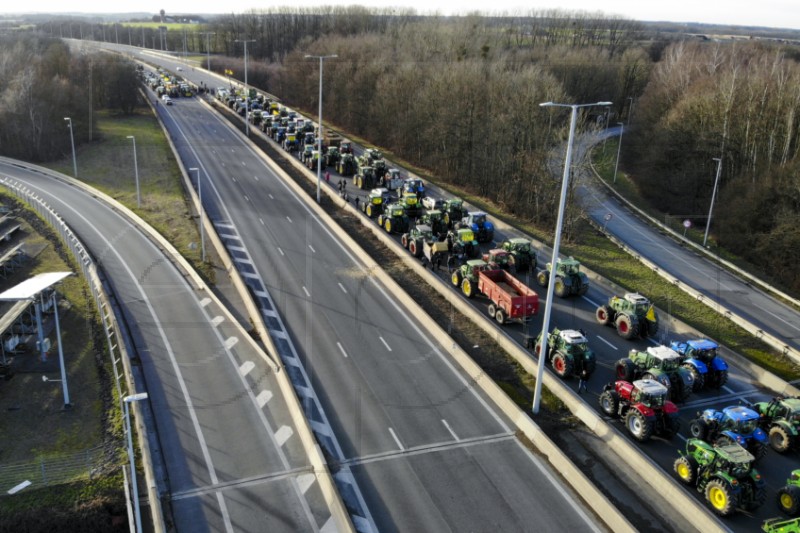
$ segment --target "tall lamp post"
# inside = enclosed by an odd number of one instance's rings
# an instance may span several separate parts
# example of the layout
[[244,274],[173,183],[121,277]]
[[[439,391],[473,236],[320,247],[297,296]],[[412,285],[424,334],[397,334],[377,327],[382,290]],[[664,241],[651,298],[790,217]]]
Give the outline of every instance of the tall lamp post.
[[715,198],[717,190],[721,172],[721,166],[722,158],[711,158],[717,162],[717,167],[716,174],[712,196],[704,237],[703,243],[703,247],[706,247],[710,226]]
[[138,169],[138,165],[136,149],[135,138],[134,136],[127,136],[127,138],[132,140],[133,142],[134,168],[135,166],[135,179],[137,198],[137,208],[140,208],[140,189]]
[[130,403],[147,399],[148,393],[137,393],[139,394],[130,395],[123,398],[124,411],[127,436],[128,452],[130,468],[132,491],[132,498],[134,506],[136,530],[137,533],[142,533],[141,513],[139,503],[137,481],[133,448],[129,408]]
[[245,109],[246,111],[245,116],[246,134],[249,138],[249,102],[248,77],[248,63],[247,44],[256,41],[254,40],[242,40],[238,39],[234,42],[240,42],[244,44],[244,56],[245,78]]
[[67,121],[70,132],[73,159],[73,163],[74,177],[76,178],[78,177],[76,156],[74,140],[73,129],[72,121],[70,117],[64,117],[64,120]]
[[202,262],[205,262],[206,256],[205,250],[204,227],[204,209],[202,199],[202,191],[200,173],[199,169],[194,167],[189,169],[189,171],[193,171],[197,173],[198,194],[200,206],[200,224],[201,246],[201,258]]
[[216,32],[203,32],[203,33],[206,37],[206,41],[207,61],[207,69],[210,73],[210,48],[209,37],[212,35],[216,35]]
[[306,59],[312,58],[315,59],[319,59],[320,69],[319,94],[319,105],[318,120],[319,126],[318,149],[319,154],[317,164],[317,183],[316,198],[318,203],[320,203],[321,172],[323,132],[322,111],[323,85],[323,60],[330,58],[337,58],[339,55],[333,54],[331,55],[319,56],[305,55]]
[[[611,105],[611,102],[600,102],[588,104],[563,104],[550,102],[540,103],[540,107],[562,107],[571,108],[571,121],[563,175],[560,201],[552,255],[551,264],[555,266],[558,258],[568,187],[574,138],[577,120],[577,109],[585,107]],[[549,323],[551,315],[556,276],[550,275],[545,304],[545,311],[543,321],[542,340],[537,369],[537,375],[532,408],[533,414],[538,414],[541,400],[545,364],[547,360]]]
[[620,122],[616,124],[620,126],[620,136],[618,146],[618,151],[615,166],[613,181],[614,185],[616,182],[617,174],[620,157],[621,151],[622,138],[624,131],[624,124]]

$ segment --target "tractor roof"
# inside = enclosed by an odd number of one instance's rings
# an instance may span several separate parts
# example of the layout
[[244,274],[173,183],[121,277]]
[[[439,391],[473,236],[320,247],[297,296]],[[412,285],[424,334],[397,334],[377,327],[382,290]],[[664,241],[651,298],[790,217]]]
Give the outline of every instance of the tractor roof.
[[486,216],[488,215],[484,212],[480,211],[471,211],[470,213],[469,211],[469,216],[474,217],[482,216]]
[[700,339],[698,340],[689,340],[686,344],[697,350],[707,350],[716,349],[719,347],[717,343],[706,339]]
[[467,240],[471,241],[474,240],[474,234],[471,228],[460,228],[457,232],[458,237],[462,240]]
[[791,409],[791,411],[796,413],[800,413],[800,398],[796,397],[784,398],[781,403],[782,403]]
[[560,259],[559,258],[558,262],[563,265],[566,266],[571,266],[580,265],[580,262],[571,257],[568,258]]
[[668,388],[661,383],[655,380],[649,379],[643,379],[632,382],[634,386],[641,391],[652,396],[659,395],[664,395],[668,393]]
[[423,225],[417,225],[416,229],[421,233],[432,233],[432,229],[431,226],[422,224]]
[[623,296],[626,300],[633,304],[642,304],[646,305],[650,303],[648,299],[644,296],[637,293],[627,293]]
[[737,444],[729,444],[727,445],[715,447],[715,449],[722,457],[727,459],[733,463],[752,463],[755,459],[753,455],[748,450]]
[[663,360],[676,359],[680,358],[679,354],[670,348],[666,346],[660,345],[661,346],[649,347],[647,349],[647,353],[656,358]]
[[574,330],[561,330],[558,335],[568,344],[578,344],[587,343],[588,341],[584,335],[578,331]]
[[515,237],[517,238],[513,238],[509,239],[509,242],[513,244],[521,245],[525,244],[529,244],[532,242],[531,241],[525,238],[519,237]]
[[440,210],[429,210],[428,212],[427,210],[427,215],[433,217],[431,218],[441,217],[442,213],[442,211]]
[[391,194],[389,190],[386,188],[375,188],[370,191],[370,194],[378,196],[378,195],[382,196]]
[[467,261],[467,265],[474,268],[474,267],[487,266],[487,263],[481,259],[474,259]]
[[498,256],[509,255],[509,252],[500,248],[494,248],[489,250],[489,254],[491,255]]
[[754,420],[759,418],[759,414],[755,411],[747,407],[743,406],[734,406],[723,409],[723,411],[728,417],[737,422],[744,421]]

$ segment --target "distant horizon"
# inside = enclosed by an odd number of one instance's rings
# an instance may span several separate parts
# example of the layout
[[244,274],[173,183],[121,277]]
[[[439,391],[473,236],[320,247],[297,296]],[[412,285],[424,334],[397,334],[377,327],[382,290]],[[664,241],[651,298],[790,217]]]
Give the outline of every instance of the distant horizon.
[[142,9],[143,1],[119,0],[112,5],[94,0],[85,1],[83,10],[63,10],[63,3],[52,0],[39,0],[34,9],[15,9],[0,14],[4,17],[31,15],[36,16],[78,16],[89,17],[142,16],[151,17],[164,8],[168,17],[189,14],[211,17],[234,13],[296,7],[300,9],[328,6],[335,7],[360,6],[376,9],[413,9],[420,16],[431,15],[461,16],[477,12],[486,16],[524,16],[534,11],[556,10],[567,13],[582,13],[621,18],[649,23],[691,24],[784,30],[800,30],[800,3],[795,0],[762,0],[755,8],[750,0],[707,0],[701,3],[694,0],[673,0],[667,3],[642,2],[638,0],[608,0],[600,5],[605,9],[597,10],[598,3],[591,0],[560,0],[558,6],[546,5],[544,0],[534,0],[538,5],[514,6],[515,0],[493,3],[491,10],[485,10],[486,4],[483,0],[409,0],[396,2],[391,0],[373,0],[359,4],[350,0],[315,1],[297,6],[275,5],[246,7],[246,4],[236,11],[220,7],[221,3],[211,0],[196,0],[193,5],[194,9],[182,9],[171,12],[161,1],[153,10]]

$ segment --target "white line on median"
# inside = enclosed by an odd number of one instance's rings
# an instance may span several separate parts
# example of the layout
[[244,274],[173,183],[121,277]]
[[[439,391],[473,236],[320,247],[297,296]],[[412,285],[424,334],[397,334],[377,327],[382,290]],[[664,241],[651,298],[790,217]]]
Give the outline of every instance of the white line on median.
[[310,296],[311,296],[309,292],[305,286],[302,287],[302,288],[306,295],[306,296],[310,298]]
[[385,339],[381,336],[380,335],[380,339],[387,349],[387,350],[391,352],[392,350]]
[[391,427],[388,427],[389,431],[394,439],[400,450],[405,450],[404,446],[402,444],[397,436]]
[[262,225],[265,225],[265,223],[262,217],[261,219],[259,216],[259,220]]
[[250,203],[249,197],[246,195],[244,195],[244,199],[249,203]]
[[345,358],[348,358],[348,356],[346,352],[340,342],[337,342],[337,345],[340,350]]
[[288,216],[286,216],[286,218],[291,225],[293,223],[291,218]]
[[458,437],[449,425],[445,419],[441,419],[441,421],[445,427],[450,433],[456,441],[460,441],[459,437]]
[[618,348],[614,345],[609,342],[602,337],[601,336],[597,336],[597,338],[615,350],[618,350]]
[[269,198],[274,200],[274,199],[273,195],[269,194],[268,193]]
[[280,247],[277,248],[279,252],[282,256],[285,256],[285,254],[281,248]]
[[338,283],[339,286],[344,293],[347,294],[348,291],[346,289],[342,284],[343,283]]
[[254,177],[255,181],[259,181],[259,179],[257,175],[255,176]]
[[316,253],[314,247],[309,244],[308,246],[309,248],[312,252],[312,253]]

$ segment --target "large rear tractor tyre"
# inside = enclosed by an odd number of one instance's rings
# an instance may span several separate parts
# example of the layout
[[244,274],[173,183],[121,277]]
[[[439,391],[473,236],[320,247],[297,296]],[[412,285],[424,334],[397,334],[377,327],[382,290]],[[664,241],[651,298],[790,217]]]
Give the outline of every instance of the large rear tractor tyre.
[[692,392],[693,388],[685,385],[683,381],[679,377],[671,385],[669,388],[670,395],[675,402],[682,403],[686,401],[690,396]]
[[696,481],[698,470],[698,463],[693,457],[687,456],[682,456],[674,461],[673,468],[679,479],[687,485],[693,485]]
[[383,214],[380,214],[377,219],[377,224],[382,228],[385,220]]
[[652,337],[656,335],[659,329],[659,325],[658,321],[653,322],[646,319],[645,324],[645,329],[648,336]]
[[780,510],[785,513],[791,516],[797,516],[800,512],[800,487],[791,485],[789,486],[785,486],[778,490],[777,495],[777,503]]
[[585,295],[588,291],[589,287],[588,283],[586,284],[582,284],[578,290],[577,294],[580,296],[581,296]]
[[510,273],[515,274],[517,273],[518,269],[516,263],[516,261],[513,255],[509,255],[508,258],[508,269]]
[[664,426],[660,434],[661,437],[668,440],[672,439],[678,431],[680,427],[680,423],[679,419],[675,416],[671,416],[665,415]]
[[708,425],[704,419],[699,418],[694,420],[690,423],[689,431],[690,430],[691,437],[705,441],[709,433],[709,429]]
[[617,379],[627,381],[632,381],[634,374],[634,365],[632,361],[628,358],[625,358],[618,360],[615,366],[615,372]]
[[372,218],[373,214],[374,213],[372,204],[366,204],[365,212],[368,217]]
[[460,270],[454,270],[451,275],[451,283],[456,287],[460,287],[462,279],[461,273]]
[[625,424],[630,434],[640,442],[644,442],[650,439],[653,433],[654,427],[653,420],[646,417],[639,411],[633,408],[628,410],[625,419]]
[[545,287],[548,285],[549,279],[549,275],[548,271],[544,270],[542,270],[536,275],[537,282],[541,287]]
[[554,372],[563,379],[569,377],[573,372],[573,361],[559,352],[553,354],[551,362]]
[[727,383],[728,379],[728,370],[722,370],[716,372],[714,378],[712,386],[717,389],[721,388]]
[[727,482],[717,479],[713,479],[707,485],[705,491],[705,496],[713,511],[720,516],[729,516],[735,509],[735,499],[731,489]]
[[472,298],[475,293],[475,286],[468,278],[464,278],[461,283],[462,293],[468,298]]
[[495,314],[495,319],[499,325],[505,325],[507,318],[505,311],[502,309],[497,309],[496,313]]
[[737,444],[735,440],[732,439],[726,435],[721,435],[715,440],[714,444],[721,447],[724,446],[728,446],[732,445]]
[[420,257],[421,253],[421,248],[418,244],[416,240],[411,240],[409,243],[408,248],[411,254],[415,257]]
[[400,239],[401,244],[405,249],[409,249],[409,235],[405,232],[401,237],[401,241]]
[[560,298],[566,298],[569,294],[569,290],[563,279],[558,276],[555,281],[554,291],[556,296]]
[[767,445],[764,443],[758,442],[754,438],[748,447],[748,451],[754,456],[755,460],[754,462],[757,463],[761,461],[765,456],[767,452]]
[[616,390],[609,389],[602,392],[599,398],[599,403],[602,411],[607,415],[612,416],[616,416],[619,408],[619,396]]
[[612,314],[608,306],[604,305],[598,307],[596,311],[596,319],[599,324],[606,326],[611,325],[613,320]]
[[770,446],[777,452],[782,454],[787,452],[791,446],[791,436],[787,430],[783,427],[777,425],[770,428],[768,434]]
[[697,368],[690,364],[685,364],[680,365],[687,370],[692,375],[693,379],[693,391],[697,392],[703,389],[705,385],[705,375],[700,373]]
[[390,218],[386,218],[384,222],[384,228],[387,233],[391,234],[392,232],[392,222]]
[[628,340],[632,338],[636,335],[636,328],[633,324],[629,316],[625,315],[619,315],[616,320],[615,323],[618,335],[624,339]]

